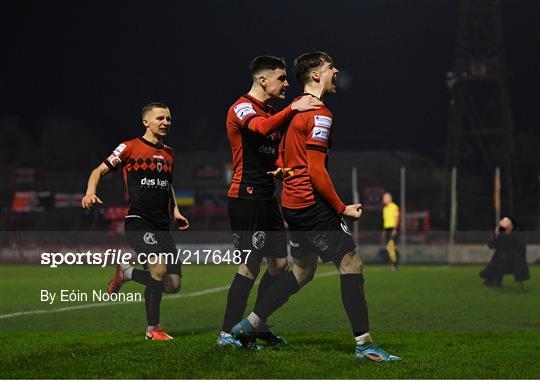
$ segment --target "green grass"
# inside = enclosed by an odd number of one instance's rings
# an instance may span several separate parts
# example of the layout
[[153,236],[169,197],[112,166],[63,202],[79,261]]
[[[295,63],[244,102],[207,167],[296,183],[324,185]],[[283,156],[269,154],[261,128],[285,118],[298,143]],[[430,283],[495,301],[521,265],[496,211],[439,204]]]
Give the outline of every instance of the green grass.
[[[0,378],[340,378],[540,378],[540,267],[533,267],[525,290],[520,290],[508,276],[502,289],[485,289],[477,275],[481,267],[405,266],[395,274],[384,267],[367,265],[365,271],[372,336],[389,351],[404,357],[401,363],[380,364],[357,361],[352,355],[354,344],[342,305],[337,274],[316,278],[271,318],[275,331],[289,340],[290,345],[280,351],[265,349],[257,353],[215,348],[214,343],[220,328],[227,290],[190,297],[190,293],[228,285],[235,271],[233,266],[184,266],[183,297],[165,297],[162,306],[162,326],[176,338],[172,342],[162,343],[147,342],[143,339],[145,320],[143,303],[132,303],[0,319]],[[55,309],[88,303],[56,303],[52,306],[39,302],[40,289],[58,290],[63,289],[87,291],[103,288],[113,269],[75,266],[50,269],[43,266],[1,266],[0,271],[0,315],[24,311]],[[123,291],[142,292],[142,286],[128,283]],[[321,265],[318,274],[332,273],[334,268]]]

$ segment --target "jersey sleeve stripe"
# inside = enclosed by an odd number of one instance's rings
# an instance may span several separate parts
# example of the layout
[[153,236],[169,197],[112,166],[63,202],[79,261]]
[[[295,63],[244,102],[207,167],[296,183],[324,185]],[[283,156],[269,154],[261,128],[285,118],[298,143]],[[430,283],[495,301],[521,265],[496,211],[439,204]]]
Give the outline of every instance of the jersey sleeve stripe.
[[325,153],[327,153],[327,148],[318,145],[312,144],[307,144],[306,147],[307,150],[312,150],[319,151]]
[[118,169],[112,165],[107,159],[104,159],[103,161],[111,171],[115,171]]
[[243,124],[244,129],[245,128],[248,128],[249,122],[254,118],[258,116],[261,116],[257,114],[253,115],[251,115],[251,116],[247,118]]

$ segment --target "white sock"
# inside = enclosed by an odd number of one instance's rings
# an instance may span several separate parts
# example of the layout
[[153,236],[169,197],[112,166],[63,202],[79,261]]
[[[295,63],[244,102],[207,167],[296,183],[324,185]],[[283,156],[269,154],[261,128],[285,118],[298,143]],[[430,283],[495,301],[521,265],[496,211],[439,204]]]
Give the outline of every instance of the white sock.
[[157,326],[147,326],[146,333],[148,333]]
[[221,335],[228,337],[233,335],[231,335],[231,334],[224,331],[221,331]]
[[[121,265],[121,267],[123,270],[123,276],[124,280],[131,280],[132,278],[132,276],[133,266],[129,265]],[[128,267],[123,267],[126,266]]]
[[357,345],[365,345],[372,342],[372,339],[369,333],[369,332],[366,333],[355,337],[355,341]]
[[256,328],[258,328],[264,324],[264,323],[263,319],[260,318],[253,312],[248,315],[247,320]]

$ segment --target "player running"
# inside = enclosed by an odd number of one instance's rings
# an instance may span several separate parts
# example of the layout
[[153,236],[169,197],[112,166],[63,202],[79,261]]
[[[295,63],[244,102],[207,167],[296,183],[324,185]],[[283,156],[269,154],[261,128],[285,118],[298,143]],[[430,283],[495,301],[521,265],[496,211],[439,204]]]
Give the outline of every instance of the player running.
[[[355,250],[355,245],[344,217],[356,220],[362,215],[361,204],[345,205],[336,193],[326,167],[329,149],[333,140],[333,114],[325,105],[318,110],[299,113],[292,118],[281,144],[284,174],[282,199],[283,215],[291,230],[290,246],[293,259],[292,271],[286,272],[265,294],[248,317],[235,325],[230,332],[237,338],[252,337],[259,327],[263,326],[270,315],[286,303],[288,299],[314,278],[319,256],[325,262],[332,261],[340,272],[342,301],[351,325],[356,343],[355,356],[376,361],[395,361],[401,358],[389,354],[373,343],[370,335],[367,305],[364,293],[364,280],[361,261]],[[311,52],[300,56],[294,60],[294,74],[304,85],[304,93],[323,100],[336,92],[335,82],[338,72],[331,57],[322,52]]]
[[[168,106],[161,103],[151,103],[142,108],[142,121],[146,131],[142,137],[123,142],[90,174],[86,194],[82,200],[82,206],[87,209],[103,202],[96,194],[101,178],[110,171],[122,169],[129,199],[129,210],[125,220],[126,238],[137,254],[152,253],[171,253],[176,256],[176,246],[169,230],[171,213],[180,230],[186,230],[189,226],[188,220],[180,213],[172,186],[173,179],[174,153],[172,148],[161,143],[169,131],[171,124],[171,116]],[[163,293],[177,293],[181,286],[181,270],[180,263],[172,263],[171,257],[166,260],[162,254],[157,262],[144,264],[145,270],[135,269],[129,264],[118,264],[114,275],[107,288],[108,293],[117,293],[124,282],[133,280],[146,286],[144,294],[147,319],[146,339],[163,341],[173,339],[160,326],[160,305]]]
[[[251,61],[250,68],[253,83],[249,92],[238,99],[228,110],[226,126],[233,156],[233,172],[232,181],[228,194],[228,213],[236,248],[240,250],[251,250],[251,252],[239,267],[229,288],[222,329],[217,341],[218,346],[242,347],[242,343],[231,336],[230,331],[233,325],[243,317],[250,292],[258,275],[263,257],[267,257],[268,267],[261,280],[258,288],[257,301],[261,298],[287,267],[287,255],[286,240],[283,223],[278,204],[274,196],[275,186],[274,176],[277,168],[278,147],[281,135],[280,128],[285,125],[297,111],[314,110],[323,103],[311,96],[302,97],[278,113],[267,101],[285,98],[285,91],[289,86],[287,79],[286,64],[282,58],[271,56],[258,56]],[[278,346],[287,345],[285,340],[273,334],[265,324],[261,324],[258,328],[256,337],[266,341],[269,345]],[[243,341],[245,347],[255,348],[255,336],[249,340]]]

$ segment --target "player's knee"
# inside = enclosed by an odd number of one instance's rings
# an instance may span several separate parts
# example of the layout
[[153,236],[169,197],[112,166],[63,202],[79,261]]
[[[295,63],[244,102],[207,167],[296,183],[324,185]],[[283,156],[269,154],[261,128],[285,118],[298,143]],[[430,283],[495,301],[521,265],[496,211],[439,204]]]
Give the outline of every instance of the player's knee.
[[339,268],[340,274],[357,274],[362,273],[363,267],[362,261],[360,259],[357,253],[351,252],[343,256],[340,263]]
[[315,269],[314,269],[308,268],[310,269],[303,269],[295,271],[293,271],[295,276],[297,279],[299,286],[302,287],[308,283],[312,280],[313,280],[315,273]]
[[173,294],[178,293],[181,289],[181,278],[179,277],[167,276],[164,279],[164,289],[165,293],[169,294]]
[[288,262],[286,258],[281,258],[276,260],[272,260],[268,262],[268,272],[274,277],[278,277],[282,275],[287,269],[288,265]]
[[154,279],[159,280],[163,280],[166,274],[166,267],[161,265],[157,265],[154,267],[149,269],[151,275]]
[[260,263],[252,263],[254,262],[247,264],[241,264],[238,269],[237,273],[248,278],[252,279],[256,279],[259,273],[260,269]]

